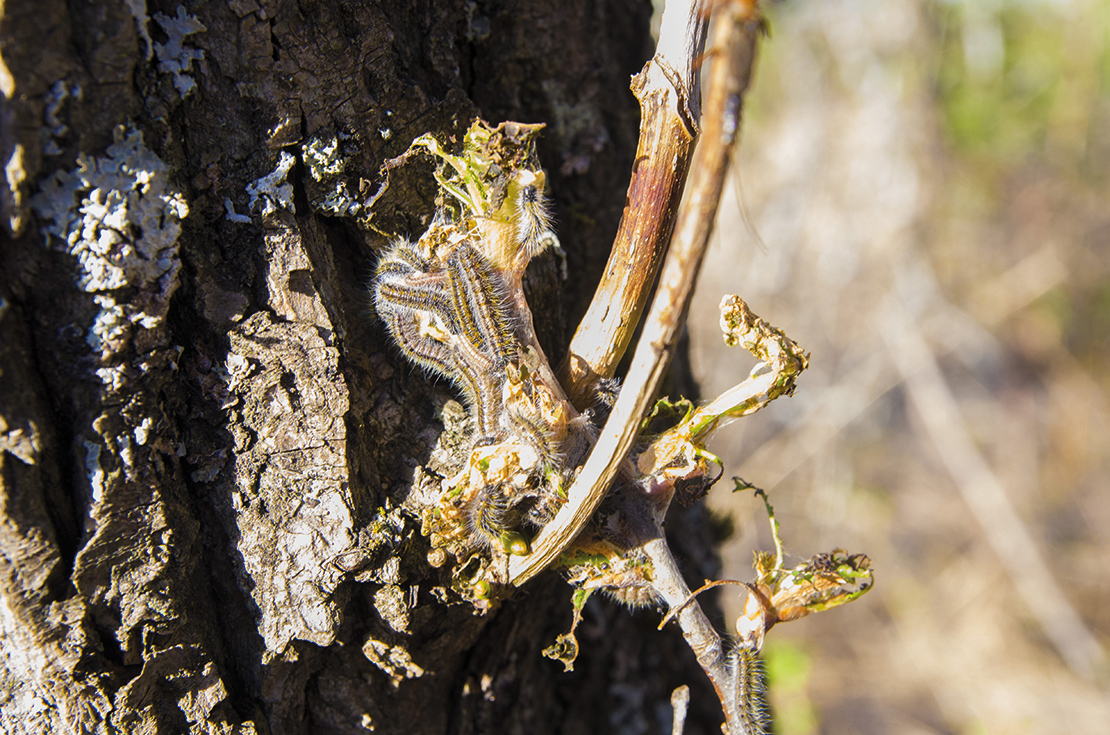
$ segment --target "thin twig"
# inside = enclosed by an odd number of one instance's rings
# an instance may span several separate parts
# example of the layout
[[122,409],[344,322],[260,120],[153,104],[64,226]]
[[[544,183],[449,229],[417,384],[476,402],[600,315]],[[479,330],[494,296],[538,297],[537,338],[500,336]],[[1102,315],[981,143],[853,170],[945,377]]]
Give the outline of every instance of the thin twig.
[[600,435],[576,481],[569,487],[567,504],[533,541],[531,554],[510,559],[510,579],[517,586],[551,564],[574,539],[600,503],[630,450],[643,418],[660,385],[688,310],[696,278],[711,234],[734,143],[739,128],[742,98],[750,79],[760,27],[753,5],[734,1],[719,15],[714,32],[713,63],[706,100],[702,136],[696,149],[686,203],[679,216],[652,307],[639,342],[625,384]]
[[736,580],[724,579],[706,583],[689,594],[683,602],[676,606],[671,606],[668,612],[658,625],[656,629],[661,630],[678,614],[688,605],[694,602],[697,597],[703,592],[719,586],[730,585],[739,585],[748,587],[748,583]]
[[688,685],[681,685],[672,692],[671,698],[671,702],[674,713],[674,717],[672,727],[672,735],[683,735],[690,697],[690,691]]

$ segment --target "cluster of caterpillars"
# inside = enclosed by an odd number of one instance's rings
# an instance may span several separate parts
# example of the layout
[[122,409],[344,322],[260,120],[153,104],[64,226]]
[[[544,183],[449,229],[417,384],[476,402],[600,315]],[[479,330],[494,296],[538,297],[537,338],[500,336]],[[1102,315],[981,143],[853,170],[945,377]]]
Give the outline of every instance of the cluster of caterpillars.
[[445,162],[436,177],[451,201],[442,202],[430,227],[416,243],[398,238],[379,261],[374,287],[375,308],[402,352],[414,363],[453,382],[463,395],[476,431],[464,469],[445,482],[443,501],[424,522],[434,544],[461,549],[477,546],[518,554],[529,553],[526,531],[549,522],[565,499],[565,488],[576,461],[590,442],[588,421],[568,403],[535,339],[530,312],[524,300],[521,283],[525,266],[554,241],[544,197],[544,175],[535,163],[525,126],[493,129],[477,122],[467,135],[463,156],[450,155],[430,135],[414,141],[414,148],[425,147]]

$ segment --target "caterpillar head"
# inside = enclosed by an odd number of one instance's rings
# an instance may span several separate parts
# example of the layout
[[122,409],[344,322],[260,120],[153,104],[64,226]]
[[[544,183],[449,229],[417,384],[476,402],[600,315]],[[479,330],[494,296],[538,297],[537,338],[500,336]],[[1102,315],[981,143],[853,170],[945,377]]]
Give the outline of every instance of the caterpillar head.
[[546,177],[541,169],[522,168],[512,173],[503,184],[503,197],[496,209],[477,219],[476,223],[482,234],[482,254],[510,281],[521,276],[531,259],[557,241],[551,229],[551,220],[545,190]]

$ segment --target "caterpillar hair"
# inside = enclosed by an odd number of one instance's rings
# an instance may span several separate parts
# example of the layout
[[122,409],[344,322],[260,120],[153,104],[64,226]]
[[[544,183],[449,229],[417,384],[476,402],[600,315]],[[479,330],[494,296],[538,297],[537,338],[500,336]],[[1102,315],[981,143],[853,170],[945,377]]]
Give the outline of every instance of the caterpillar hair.
[[453,351],[445,344],[430,337],[426,322],[428,315],[387,301],[378,301],[378,312],[398,347],[409,360],[424,369],[456,381],[457,369]]
[[560,466],[559,441],[552,430],[534,408],[525,401],[519,399],[504,401],[505,410],[502,417],[502,426],[505,432],[517,438],[536,452],[538,459],[537,467],[545,472],[548,468]]
[[460,329],[460,335],[466,339],[474,349],[491,357],[497,368],[506,365],[511,357],[512,339],[511,321],[506,306],[507,301],[503,287],[490,266],[469,244],[464,242],[451,254],[447,262],[454,315]]
[[378,283],[377,306],[379,314],[401,352],[412,362],[427,371],[449,379],[460,391],[476,426],[479,436],[499,436],[498,418],[503,412],[501,405],[501,388],[493,379],[498,374],[493,372],[487,358],[469,359],[459,353],[458,337],[444,331],[445,324],[437,323],[440,315],[436,312],[414,308],[404,301],[395,299],[389,284]]
[[736,711],[740,714],[744,727],[744,732],[753,735],[766,735],[770,724],[766,698],[766,684],[762,662],[754,646],[739,641],[728,653],[728,666],[731,676],[732,689],[729,693]]
[[516,240],[523,256],[523,265],[527,265],[532,258],[545,250],[552,243],[550,215],[544,190],[545,178],[543,172],[525,171],[520,172],[512,183],[509,194],[513,196],[512,207],[513,223]]
[[457,328],[447,291],[445,273],[432,273],[430,263],[417,252],[413,244],[403,239],[398,239],[379,261],[374,280],[374,291],[375,305],[379,313],[392,310],[428,311],[432,316],[429,321],[438,321],[445,331],[456,332]]
[[506,521],[510,508],[509,501],[499,483],[482,487],[465,504],[464,515],[470,535],[481,545],[490,549],[500,547],[502,535],[509,530]]
[[443,332],[455,332],[457,329],[450,303],[443,291],[428,284],[393,277],[392,274],[375,281],[375,306],[379,313],[394,311],[424,312],[428,314],[428,323],[441,325]]
[[622,584],[603,587],[603,592],[613,600],[632,609],[639,609],[651,607],[658,607],[663,599],[651,585],[643,581],[629,581]]
[[602,428],[607,420],[612,409],[615,404],[620,392],[620,380],[616,378],[601,378],[594,384],[594,401],[591,407],[591,419],[597,428]]
[[464,360],[456,359],[452,362],[456,369],[450,377],[463,394],[470,414],[474,421],[477,435],[482,440],[501,436],[498,418],[503,412],[500,386],[493,381],[495,374],[480,366],[476,366]]
[[424,257],[413,243],[399,238],[383,256],[377,268],[374,287],[375,306],[398,346],[408,359],[423,369],[451,380],[462,393],[480,437],[499,436],[498,419],[502,414],[501,366],[507,362],[511,337],[500,288],[489,268],[465,241],[452,254],[447,270]]
[[379,263],[379,276],[384,268],[405,268],[409,271],[427,272],[431,269],[430,262],[418,251],[418,246],[405,238],[397,238],[392,242],[388,251],[384,253]]
[[480,545],[492,549],[520,555],[529,553],[527,542],[521,534],[514,529],[511,520],[514,514],[511,500],[505,492],[506,488],[501,483],[484,486],[474,494],[464,508],[464,514],[471,537]]
[[542,471],[542,477],[536,476],[537,483],[535,487],[525,494],[534,501],[526,511],[524,519],[527,523],[538,528],[542,527],[552,520],[568,499],[565,487],[567,480],[563,472],[550,468]]

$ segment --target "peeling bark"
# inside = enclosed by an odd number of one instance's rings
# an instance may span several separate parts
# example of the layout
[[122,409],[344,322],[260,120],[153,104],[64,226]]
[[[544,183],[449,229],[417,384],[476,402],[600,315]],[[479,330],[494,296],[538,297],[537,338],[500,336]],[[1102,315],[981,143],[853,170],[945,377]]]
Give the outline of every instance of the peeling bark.
[[[720,719],[707,683],[678,636],[612,605],[591,603],[578,634],[583,652],[572,675],[539,654],[570,621],[569,590],[555,574],[541,575],[505,605],[483,616],[453,596],[404,504],[424,473],[449,464],[468,427],[449,385],[427,379],[400,358],[372,314],[366,285],[387,234],[417,236],[433,211],[434,183],[418,165],[404,169],[370,210],[364,204],[379,189],[379,168],[423,132],[459,136],[474,116],[548,123],[541,146],[571,278],[562,283],[554,257],[538,258],[524,279],[543,349],[557,362],[603,268],[622,208],[636,142],[638,108],[627,82],[650,54],[647,2],[294,2],[267,0],[186,3],[15,1],[4,3],[0,47],[5,69],[0,152],[6,165],[0,281],[0,728],[6,732],[378,733],[656,731],[670,722],[669,693],[683,682],[696,688],[686,732],[716,731]],[[675,517],[693,578],[713,576],[703,516]]]

